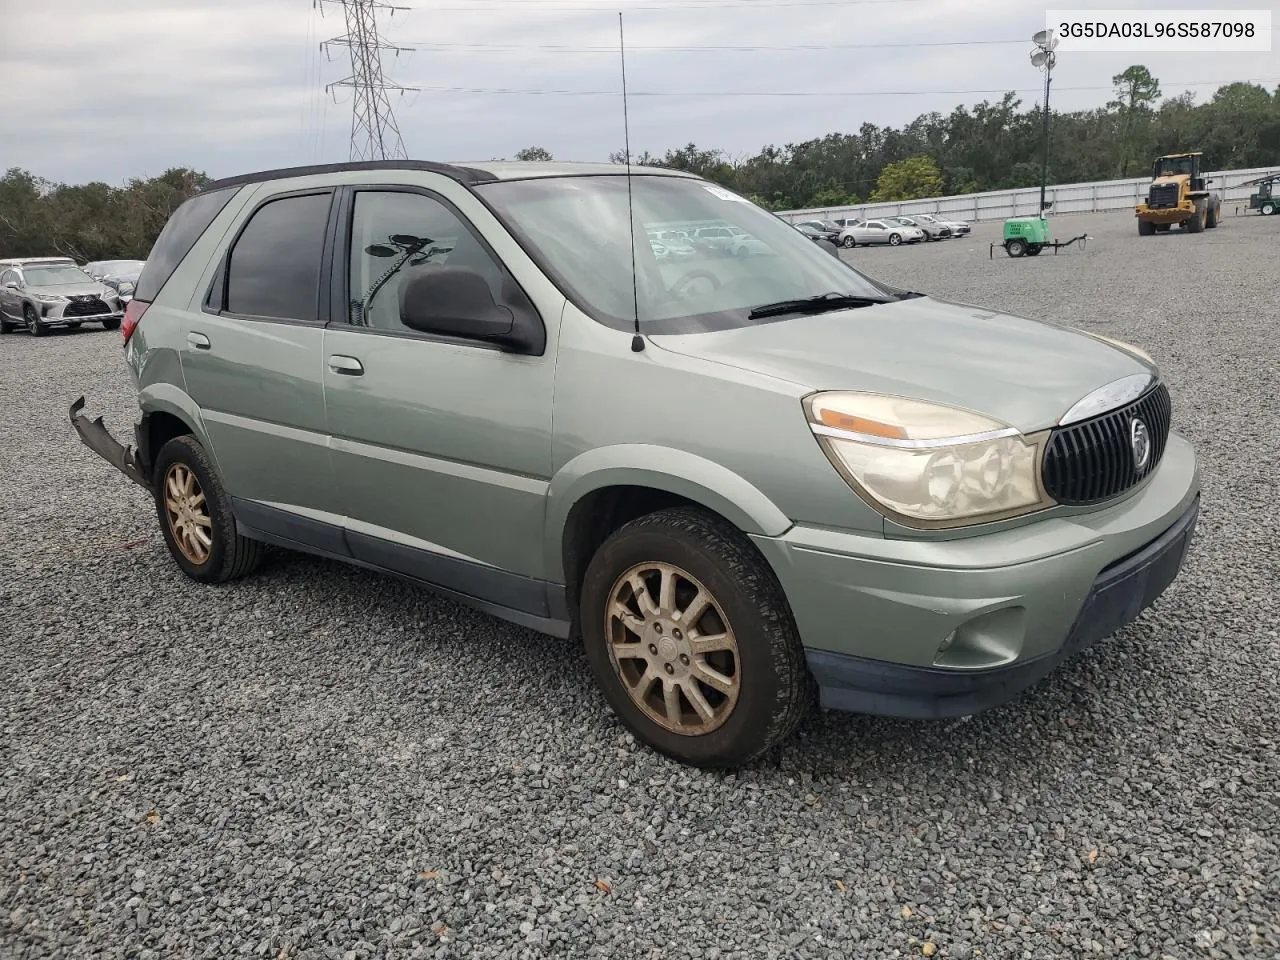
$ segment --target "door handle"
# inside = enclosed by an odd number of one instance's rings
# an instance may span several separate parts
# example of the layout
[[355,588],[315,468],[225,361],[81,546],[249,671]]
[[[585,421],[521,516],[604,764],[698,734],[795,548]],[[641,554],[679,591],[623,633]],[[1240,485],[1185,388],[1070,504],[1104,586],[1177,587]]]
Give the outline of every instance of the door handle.
[[187,341],[190,346],[196,349],[207,350],[212,346],[207,336],[196,332],[192,332],[187,335]]
[[331,355],[328,361],[329,369],[335,374],[351,376],[360,376],[364,373],[364,369],[360,361],[356,358],[343,355]]

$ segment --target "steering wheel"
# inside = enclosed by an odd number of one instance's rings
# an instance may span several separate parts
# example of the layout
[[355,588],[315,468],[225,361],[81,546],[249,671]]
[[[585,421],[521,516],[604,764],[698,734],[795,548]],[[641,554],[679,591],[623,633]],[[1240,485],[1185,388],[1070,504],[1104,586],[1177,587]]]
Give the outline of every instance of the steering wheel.
[[670,284],[668,290],[671,295],[681,298],[694,291],[684,289],[690,284],[697,280],[704,280],[709,282],[711,290],[718,290],[722,285],[721,280],[714,274],[708,271],[700,269],[696,269],[687,272]]

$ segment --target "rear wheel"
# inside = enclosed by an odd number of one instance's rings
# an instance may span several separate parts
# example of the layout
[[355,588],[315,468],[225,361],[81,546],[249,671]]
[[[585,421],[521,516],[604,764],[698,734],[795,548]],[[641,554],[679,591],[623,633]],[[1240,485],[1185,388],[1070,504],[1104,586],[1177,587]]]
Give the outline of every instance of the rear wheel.
[[152,484],[157,511],[164,538],[172,556],[184,573],[200,583],[221,583],[248,575],[260,565],[264,549],[262,544],[244,537],[238,533],[228,497],[205,451],[194,437],[187,435],[168,440],[157,455]]
[[749,762],[790,734],[813,702],[813,685],[785,596],[771,569],[746,538],[723,521],[693,508],[660,511],[628,523],[613,534],[592,557],[583,583],[580,616],[589,664],[610,705],[637,737],[668,756],[703,767],[733,767]]
[[1021,239],[1013,239],[1006,242],[1006,252],[1009,257],[1018,258],[1023,256],[1027,250],[1027,245],[1025,241]]
[[[1143,220],[1138,220],[1138,231],[1141,236],[1153,236],[1157,229],[1157,225],[1149,221]],[[1168,225],[1159,225],[1166,227]]]

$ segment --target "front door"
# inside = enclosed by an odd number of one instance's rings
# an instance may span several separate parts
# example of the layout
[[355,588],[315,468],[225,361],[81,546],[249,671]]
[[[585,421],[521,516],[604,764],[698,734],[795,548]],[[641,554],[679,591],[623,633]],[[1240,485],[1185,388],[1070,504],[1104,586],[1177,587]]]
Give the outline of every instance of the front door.
[[262,197],[224,255],[204,303],[183,313],[180,347],[187,391],[199,406],[219,471],[241,522],[277,538],[343,553],[341,520],[335,509],[325,426],[323,387],[323,329],[322,266],[333,190]]
[[342,498],[349,547],[356,558],[395,569],[464,594],[543,617],[546,611],[543,526],[550,471],[554,350],[549,344],[542,356],[515,355],[482,343],[427,335],[408,328],[400,321],[399,286],[405,268],[432,262],[468,266],[483,275],[499,304],[515,282],[471,224],[443,196],[425,190],[353,187],[339,232],[348,251],[334,270],[335,285],[346,275],[345,317],[336,317],[325,333],[325,392],[335,484]]

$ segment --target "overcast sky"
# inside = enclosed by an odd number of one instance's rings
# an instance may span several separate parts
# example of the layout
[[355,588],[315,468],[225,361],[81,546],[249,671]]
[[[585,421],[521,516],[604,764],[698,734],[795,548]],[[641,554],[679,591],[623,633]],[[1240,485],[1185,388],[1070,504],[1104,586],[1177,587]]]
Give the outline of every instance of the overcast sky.
[[[1027,107],[1039,101],[1040,74],[1028,64],[1029,35],[1044,26],[1044,5],[1019,0],[400,0],[411,10],[379,20],[386,40],[419,49],[384,62],[388,80],[424,89],[391,98],[410,157],[439,160],[508,158],[523,146],[542,145],[559,159],[602,160],[623,144],[617,38],[617,11],[626,13],[633,150],[659,152],[691,141],[744,157],[767,143],[782,145],[874,123],[900,125],[931,109],[943,112],[1018,89]],[[17,165],[52,180],[113,182],[187,165],[220,176],[263,168],[348,159],[350,91],[327,96],[322,87],[351,73],[343,48],[333,48],[331,62],[318,54],[319,41],[346,32],[341,8],[334,3],[322,15],[306,0],[0,0],[0,79],[6,121],[0,132],[0,170]],[[1079,109],[1106,102],[1111,76],[1136,61],[1147,64],[1169,95],[1192,89],[1204,100],[1219,81],[1252,80],[1273,89],[1280,83],[1280,48],[1270,53],[1073,54],[1061,58],[1055,74],[1054,109]],[[1052,7],[1205,8],[1210,0],[1134,0],[1069,4],[1062,0]],[[1280,27],[1280,0],[1221,5],[1272,11]],[[715,96],[778,91],[823,92],[819,97]],[[498,93],[493,90],[600,91],[600,95]],[[755,47],[749,51],[669,48]]]

